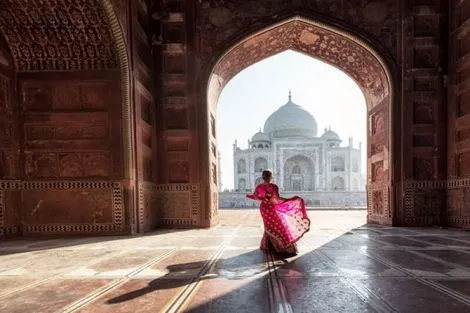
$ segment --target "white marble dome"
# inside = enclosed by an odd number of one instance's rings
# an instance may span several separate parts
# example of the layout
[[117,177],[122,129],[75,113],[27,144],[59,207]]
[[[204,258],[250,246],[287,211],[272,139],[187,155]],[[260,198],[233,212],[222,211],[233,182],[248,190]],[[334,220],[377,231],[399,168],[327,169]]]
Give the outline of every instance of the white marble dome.
[[322,134],[322,138],[331,141],[341,141],[341,140],[338,134],[330,129],[325,129],[325,131],[323,135]]
[[289,101],[269,116],[264,125],[264,133],[268,134],[272,137],[307,137],[312,138],[317,136],[317,123],[314,117],[300,106],[291,101],[291,97],[289,94]]
[[253,142],[258,142],[260,141],[265,142],[269,142],[270,140],[269,135],[265,133],[260,130],[259,132],[258,132],[254,135],[253,136],[251,140]]

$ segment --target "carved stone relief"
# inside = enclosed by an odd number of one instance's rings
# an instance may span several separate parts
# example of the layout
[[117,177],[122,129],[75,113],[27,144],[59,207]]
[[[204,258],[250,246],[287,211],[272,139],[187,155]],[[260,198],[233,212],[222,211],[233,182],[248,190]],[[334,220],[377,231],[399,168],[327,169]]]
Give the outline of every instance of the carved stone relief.
[[397,2],[391,0],[379,1],[367,0],[360,3],[336,0],[326,2],[317,0],[313,1],[278,1],[262,0],[254,2],[249,2],[241,0],[205,0],[199,2],[197,11],[201,40],[202,53],[204,56],[213,52],[218,46],[234,37],[254,28],[267,19],[269,23],[274,23],[290,12],[299,11],[310,11],[315,12],[338,19],[356,26],[372,37],[381,38],[384,45],[395,54],[397,30],[396,19],[399,11]]
[[385,129],[385,124],[384,113],[382,112],[378,113],[371,116],[372,120],[371,134],[374,136],[379,134],[384,133]]
[[77,2],[72,0],[57,1],[51,0],[42,1],[42,5],[38,5],[34,2],[6,0],[2,2],[2,10],[0,14],[0,28],[2,29],[20,71],[39,71],[43,70],[52,71],[103,69],[117,68],[117,58],[107,20],[100,0],[89,0]]
[[390,91],[383,67],[369,51],[359,44],[339,34],[301,20],[293,20],[277,26],[265,32],[256,35],[248,39],[233,49],[218,62],[213,71],[213,79],[222,80],[222,86],[226,84],[228,80],[240,71],[254,63],[270,56],[288,49],[293,49],[316,57],[326,62],[339,67],[356,81],[363,91],[370,105],[375,105],[388,96]]
[[380,162],[372,164],[372,182],[380,182],[384,181],[386,177],[385,177],[384,173],[383,162]]
[[381,191],[373,191],[372,194],[372,213],[376,215],[382,215],[384,210],[384,203],[383,192]]

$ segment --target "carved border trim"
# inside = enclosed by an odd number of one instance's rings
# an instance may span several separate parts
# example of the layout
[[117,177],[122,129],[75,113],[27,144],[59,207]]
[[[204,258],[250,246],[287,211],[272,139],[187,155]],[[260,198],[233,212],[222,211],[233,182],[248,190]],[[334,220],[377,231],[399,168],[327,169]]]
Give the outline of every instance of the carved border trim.
[[144,182],[140,181],[139,180],[138,187],[138,217],[137,215],[139,228],[139,233],[143,233],[145,225],[144,221],[145,215],[145,197],[146,187]]
[[418,181],[412,180],[414,181],[405,181],[404,186],[405,190],[410,189],[441,189],[446,188],[447,184],[447,180],[429,181]]
[[464,187],[470,187],[470,178],[457,178],[455,179],[451,179],[447,180],[447,188],[450,189],[454,189]]
[[113,36],[118,57],[119,65],[121,72],[121,85],[122,107],[122,121],[123,155],[124,174],[125,178],[133,179],[135,175],[132,164],[134,164],[133,147],[134,130],[133,125],[133,113],[132,104],[130,100],[130,72],[129,57],[127,45],[122,27],[116,14],[112,3],[108,0],[102,0],[102,5],[108,19],[112,36]]
[[2,180],[0,183],[0,236],[9,233],[14,233],[18,232],[17,227],[9,227],[7,229],[4,225],[5,205],[5,190],[32,190],[47,189],[52,190],[63,189],[112,189],[112,223],[94,224],[78,224],[74,223],[56,224],[25,225],[24,230],[27,233],[43,232],[41,233],[60,232],[116,232],[124,230],[124,214],[123,195],[121,182],[117,181],[10,181]]

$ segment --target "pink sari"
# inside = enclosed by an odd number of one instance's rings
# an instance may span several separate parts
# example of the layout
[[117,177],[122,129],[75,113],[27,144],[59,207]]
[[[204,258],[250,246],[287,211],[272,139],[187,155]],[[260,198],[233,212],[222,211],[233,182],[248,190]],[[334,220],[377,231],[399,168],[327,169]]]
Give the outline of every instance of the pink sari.
[[271,251],[287,253],[297,253],[297,248],[296,243],[310,228],[310,221],[307,215],[303,199],[299,197],[294,197],[284,200],[279,199],[279,190],[277,185],[269,183],[269,184],[264,183],[257,186],[253,194],[247,195],[248,198],[261,201],[260,210],[265,229],[260,248],[266,251]]

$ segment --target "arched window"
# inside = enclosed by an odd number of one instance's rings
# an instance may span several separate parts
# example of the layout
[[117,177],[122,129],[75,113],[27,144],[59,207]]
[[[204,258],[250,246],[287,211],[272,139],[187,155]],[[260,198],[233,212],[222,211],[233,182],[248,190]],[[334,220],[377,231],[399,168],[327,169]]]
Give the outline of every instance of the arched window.
[[292,170],[292,174],[301,174],[301,169],[299,165],[295,165]]
[[238,162],[238,173],[246,173],[246,161],[244,159],[240,159]]
[[255,160],[255,172],[260,172],[266,169],[267,169],[268,165],[267,164],[267,160],[264,158],[260,157]]
[[340,171],[344,171],[345,167],[345,165],[344,158],[340,156],[335,156],[337,157],[332,158],[331,165],[331,170],[334,172]]
[[243,179],[239,179],[238,189],[241,191],[247,190],[246,189],[246,180],[242,178]]
[[262,149],[263,148],[263,144],[258,144],[258,148]]
[[345,189],[345,182],[343,178],[341,177],[336,177],[332,179],[331,184],[331,189],[333,190],[340,191]]

